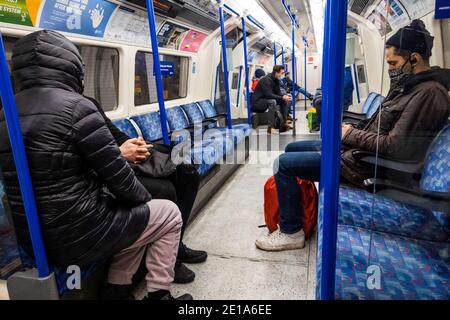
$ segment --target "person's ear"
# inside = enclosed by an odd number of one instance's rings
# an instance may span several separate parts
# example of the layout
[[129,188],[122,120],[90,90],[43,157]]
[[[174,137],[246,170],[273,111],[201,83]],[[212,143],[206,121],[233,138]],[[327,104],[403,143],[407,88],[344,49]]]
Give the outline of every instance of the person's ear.
[[421,58],[421,56],[415,53],[413,53],[410,58],[410,62],[413,67],[417,65]]

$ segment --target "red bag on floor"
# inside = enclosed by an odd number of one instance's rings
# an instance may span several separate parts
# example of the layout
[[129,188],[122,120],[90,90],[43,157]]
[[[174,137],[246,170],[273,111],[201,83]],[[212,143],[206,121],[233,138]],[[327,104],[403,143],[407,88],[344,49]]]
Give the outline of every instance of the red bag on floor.
[[[316,188],[313,182],[296,178],[298,184],[301,190],[300,197],[302,212],[299,212],[299,215],[302,215],[302,223],[306,238],[310,237],[317,223],[318,205],[318,196]],[[274,177],[272,176],[267,181],[264,187],[264,216],[267,227],[271,233],[278,229],[280,211],[279,210],[277,190]]]

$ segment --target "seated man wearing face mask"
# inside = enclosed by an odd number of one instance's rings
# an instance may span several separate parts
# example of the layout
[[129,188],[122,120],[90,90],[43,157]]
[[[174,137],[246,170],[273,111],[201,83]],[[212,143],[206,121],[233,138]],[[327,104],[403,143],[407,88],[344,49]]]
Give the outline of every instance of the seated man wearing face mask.
[[[447,124],[450,113],[450,98],[448,94],[450,87],[450,70],[430,66],[429,59],[432,53],[433,39],[421,20],[415,20],[408,26],[401,29],[387,41],[385,56],[391,80],[391,88],[382,106],[367,123],[357,128],[346,124],[342,125],[342,135],[343,151],[341,155],[341,179],[361,186],[364,180],[374,176],[373,167],[360,164],[352,156],[354,150],[377,152],[381,155],[400,160],[423,160],[429,146],[436,135]],[[280,209],[280,229],[257,240],[256,247],[268,251],[277,251],[304,248],[305,240],[300,215],[300,191],[295,177],[307,180],[320,181],[321,141],[297,141],[286,146],[286,152],[275,161],[274,170]]]

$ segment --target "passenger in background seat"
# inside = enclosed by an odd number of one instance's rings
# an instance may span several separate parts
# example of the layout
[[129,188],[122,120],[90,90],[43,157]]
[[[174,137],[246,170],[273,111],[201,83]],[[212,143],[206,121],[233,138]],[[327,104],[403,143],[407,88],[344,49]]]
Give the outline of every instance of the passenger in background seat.
[[[193,250],[187,247],[182,241],[186,226],[188,222],[197,194],[199,186],[199,176],[195,166],[186,164],[181,164],[177,166],[177,172],[166,178],[154,178],[141,176],[137,176],[137,178],[152,196],[153,199],[163,199],[170,200],[177,204],[180,209],[182,216],[183,224],[175,269],[174,283],[188,283],[194,281],[195,273],[182,263],[201,263],[206,261],[207,255],[206,251]],[[142,162],[146,160],[150,155],[147,148],[145,147],[146,143],[142,138],[132,139],[116,127],[106,115],[98,102],[92,98],[87,98],[95,104],[105,120],[106,124],[120,149],[122,157],[127,161],[131,163]]]
[[[385,101],[363,129],[358,129],[346,124],[342,126],[341,176],[343,181],[361,186],[364,180],[374,176],[374,166],[364,166],[353,159],[353,151],[360,150],[375,152],[394,159],[423,161],[427,150],[433,139],[448,121],[450,113],[450,99],[448,93],[450,89],[450,70],[430,66],[429,59],[432,53],[433,39],[421,20],[413,20],[411,25],[401,29],[388,40],[385,53],[391,80],[391,88]],[[280,228],[271,234],[256,240],[256,246],[262,250],[275,251],[303,248],[305,240],[301,222],[300,191],[295,177],[319,182],[320,177],[321,141],[298,141],[288,145],[285,153],[279,157],[274,166],[280,211]]]
[[284,74],[284,66],[280,65],[277,65],[273,67],[273,72],[262,78],[258,83],[252,96],[252,101],[251,103],[252,111],[257,112],[266,112],[268,109],[268,118],[269,122],[268,133],[272,135],[275,124],[275,115],[277,112],[282,114],[282,123],[280,128],[280,132],[286,132],[290,127],[286,124],[288,109],[288,103],[292,101],[292,97],[281,94],[280,79]]
[[[29,165],[47,255],[51,265],[65,267],[71,265],[81,266],[91,263],[104,261],[112,257],[104,298],[119,299],[131,298],[131,281],[145,255],[147,271],[147,299],[173,299],[169,291],[174,275],[174,269],[182,225],[181,213],[173,202],[166,200],[152,200],[151,196],[138,180],[130,166],[120,155],[120,150],[96,106],[82,95],[84,87],[83,81],[84,73],[83,61],[75,45],[55,31],[41,30],[23,37],[14,45],[12,58],[16,89],[15,97]],[[15,166],[3,113],[0,117],[0,160],[18,240],[24,249],[32,256],[32,248]],[[183,295],[180,299],[192,299],[191,295]]]

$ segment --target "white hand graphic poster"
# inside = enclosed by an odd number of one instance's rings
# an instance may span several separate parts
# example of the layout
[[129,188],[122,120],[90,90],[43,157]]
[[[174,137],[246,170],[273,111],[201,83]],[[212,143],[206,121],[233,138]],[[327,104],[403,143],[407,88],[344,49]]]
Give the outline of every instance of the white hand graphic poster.
[[42,11],[40,23],[39,27],[50,29],[96,37],[103,37],[104,31],[109,20],[113,12],[117,5],[108,1],[102,0],[47,0]]

